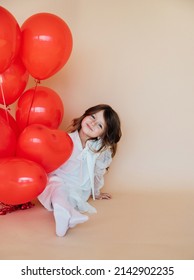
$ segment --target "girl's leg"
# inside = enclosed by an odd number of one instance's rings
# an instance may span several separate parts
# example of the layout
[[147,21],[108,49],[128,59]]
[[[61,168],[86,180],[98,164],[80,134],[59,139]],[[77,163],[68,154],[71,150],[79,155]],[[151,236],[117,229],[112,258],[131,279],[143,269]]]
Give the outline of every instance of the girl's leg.
[[75,210],[72,206],[71,212],[70,210],[71,216],[71,217],[69,221],[69,227],[72,228],[76,226],[77,224],[86,222],[88,220],[88,216],[81,214],[79,211]]
[[88,220],[88,217],[75,210],[69,202],[66,195],[66,192],[59,186],[60,187],[56,187],[53,191],[51,196],[51,200],[53,208],[55,221],[56,225],[56,234],[59,236],[64,236],[69,228],[71,228],[75,226],[80,223],[82,223]]
[[54,216],[56,227],[56,235],[60,237],[63,237],[66,233],[69,227],[70,214],[69,213],[65,208],[60,206],[59,204],[55,203],[54,202],[53,207]]

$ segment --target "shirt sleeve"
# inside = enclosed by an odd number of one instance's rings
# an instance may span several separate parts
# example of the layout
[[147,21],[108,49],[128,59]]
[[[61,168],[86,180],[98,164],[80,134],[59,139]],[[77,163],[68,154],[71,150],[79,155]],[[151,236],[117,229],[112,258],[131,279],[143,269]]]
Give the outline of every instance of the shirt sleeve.
[[94,192],[95,196],[99,195],[100,193],[100,189],[103,187],[104,183],[104,176],[106,172],[108,167],[110,166],[112,159],[111,153],[110,149],[108,149],[100,153],[96,160],[94,172]]

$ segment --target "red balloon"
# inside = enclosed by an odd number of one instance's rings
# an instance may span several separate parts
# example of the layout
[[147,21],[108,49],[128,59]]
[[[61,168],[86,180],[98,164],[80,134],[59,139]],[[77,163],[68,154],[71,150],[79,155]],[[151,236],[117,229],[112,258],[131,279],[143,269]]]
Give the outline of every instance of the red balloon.
[[63,118],[64,112],[63,102],[58,94],[53,90],[47,87],[39,86],[40,87],[28,89],[19,99],[17,104],[16,113],[16,120],[21,132],[26,126],[32,124],[42,124],[50,128],[57,129],[61,123]]
[[17,56],[18,55],[21,42],[21,31],[19,26],[16,20],[12,14],[0,5],[0,73],[4,72],[11,64],[13,61]]
[[0,161],[0,201],[6,204],[10,204],[15,205],[25,203],[35,198],[43,191],[46,186],[47,182],[47,175],[45,171],[41,166],[34,162],[26,159],[13,157],[15,158],[5,158]]
[[0,103],[6,105],[8,105],[14,103],[19,97],[23,92],[27,84],[29,78],[29,74],[26,69],[22,62],[18,57],[10,66],[10,67],[5,70],[6,71],[1,74],[0,75]]
[[24,129],[20,135],[18,139],[16,153],[17,157],[22,157],[33,161],[39,163],[45,170],[48,173],[56,169],[66,161],[70,156],[72,152],[73,148],[73,143],[69,135],[64,131],[51,129],[43,125],[39,124],[32,124]]
[[16,149],[17,138],[15,133],[12,128],[8,125],[4,119],[0,117],[0,130],[1,134],[0,139],[0,158],[6,157],[13,156],[15,155]]
[[39,13],[30,17],[25,21],[21,27],[22,34],[21,55],[23,61],[29,73],[35,78],[39,80],[45,79],[53,75],[61,69],[65,64],[69,58],[72,50],[72,46],[73,42],[71,32],[68,26],[62,19],[57,16],[53,14],[47,13]]
[[20,136],[19,135],[19,128],[16,121],[13,116],[9,113],[10,112],[2,108],[0,108],[0,120],[2,120],[3,119],[6,124],[12,128],[12,129],[15,133],[16,137]]

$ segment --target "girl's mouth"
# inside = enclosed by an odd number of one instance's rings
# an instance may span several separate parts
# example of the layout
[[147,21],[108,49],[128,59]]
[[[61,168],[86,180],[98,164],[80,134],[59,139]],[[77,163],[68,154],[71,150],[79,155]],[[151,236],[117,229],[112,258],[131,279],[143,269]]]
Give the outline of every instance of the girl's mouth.
[[87,123],[87,127],[92,131],[93,131],[92,127],[88,124]]

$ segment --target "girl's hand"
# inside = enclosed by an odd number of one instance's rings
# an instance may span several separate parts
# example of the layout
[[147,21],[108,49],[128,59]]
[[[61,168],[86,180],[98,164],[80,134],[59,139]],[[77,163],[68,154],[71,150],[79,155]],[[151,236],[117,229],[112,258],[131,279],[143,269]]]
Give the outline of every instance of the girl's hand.
[[94,197],[98,200],[107,199],[108,200],[112,198],[112,196],[108,193],[101,193],[97,196]]

